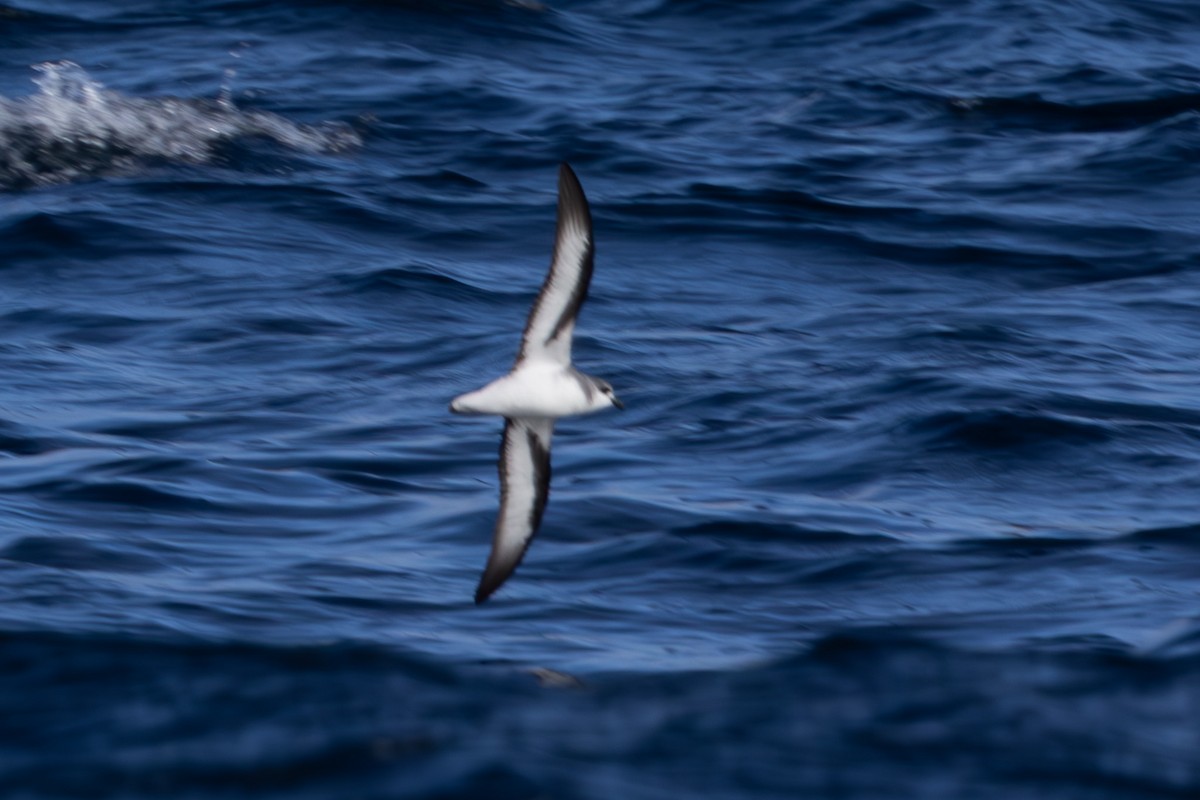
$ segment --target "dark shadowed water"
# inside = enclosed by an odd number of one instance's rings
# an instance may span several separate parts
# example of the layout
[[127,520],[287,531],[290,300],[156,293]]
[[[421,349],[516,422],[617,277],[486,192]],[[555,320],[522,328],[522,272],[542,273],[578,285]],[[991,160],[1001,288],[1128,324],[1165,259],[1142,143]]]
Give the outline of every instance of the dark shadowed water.
[[[9,0],[0,17],[0,791],[11,798],[880,798],[1192,798],[1200,795],[1200,13],[1194,2],[1112,0],[921,2],[878,0],[439,2]],[[558,162],[573,164],[592,201],[598,247],[596,278],[576,336],[576,363],[614,383],[629,410],[563,421],[555,434],[554,485],[542,532],[516,576],[485,606],[471,603],[496,514],[499,420],[452,417],[448,400],[507,370],[550,255]]]

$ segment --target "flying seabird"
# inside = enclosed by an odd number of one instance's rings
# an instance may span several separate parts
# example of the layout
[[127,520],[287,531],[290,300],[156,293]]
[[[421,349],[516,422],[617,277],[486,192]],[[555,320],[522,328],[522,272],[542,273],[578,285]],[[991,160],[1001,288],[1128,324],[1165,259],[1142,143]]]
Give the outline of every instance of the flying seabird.
[[538,530],[548,498],[551,473],[550,446],[556,418],[589,413],[612,407],[624,408],[607,381],[579,372],[571,363],[572,337],[577,316],[586,298],[593,270],[594,248],[590,210],[582,188],[573,170],[564,162],[559,171],[556,238],[550,269],[529,314],[516,362],[508,374],[475,391],[453,398],[449,410],[461,414],[499,415],[506,418],[498,467],[501,485],[500,506],[490,555],[475,594],[475,603],[482,603],[513,573]]

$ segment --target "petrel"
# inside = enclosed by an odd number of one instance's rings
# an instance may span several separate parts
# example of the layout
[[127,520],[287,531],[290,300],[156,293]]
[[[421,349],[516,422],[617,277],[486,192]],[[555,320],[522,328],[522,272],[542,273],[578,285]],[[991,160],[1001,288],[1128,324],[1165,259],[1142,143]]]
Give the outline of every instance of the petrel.
[[500,508],[493,536],[492,549],[475,594],[475,603],[483,603],[515,571],[538,529],[547,503],[551,473],[550,450],[554,424],[559,417],[591,413],[611,407],[624,408],[608,381],[579,372],[571,363],[572,338],[577,317],[585,300],[593,272],[594,246],[589,205],[577,177],[569,165],[563,162],[559,171],[556,237],[551,265],[527,320],[519,352],[511,372],[479,389],[454,398],[449,407],[453,413],[495,415],[506,417],[498,467],[501,485]]

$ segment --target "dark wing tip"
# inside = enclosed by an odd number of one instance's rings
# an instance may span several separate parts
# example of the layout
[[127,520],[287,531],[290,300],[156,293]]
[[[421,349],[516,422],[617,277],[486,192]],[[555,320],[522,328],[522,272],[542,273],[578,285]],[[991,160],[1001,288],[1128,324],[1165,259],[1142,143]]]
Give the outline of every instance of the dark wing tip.
[[560,182],[567,181],[571,181],[577,184],[579,183],[578,179],[573,169],[568,162],[560,162],[559,173],[559,178]]
[[489,563],[482,576],[475,593],[474,600],[476,605],[482,604],[502,585],[515,569],[515,564],[509,569],[497,569],[495,564]]
[[583,224],[582,227],[590,233],[591,227],[591,219],[590,208],[581,184],[575,173],[568,163],[564,162],[560,166],[558,188],[558,214],[560,221],[567,218],[578,217]]

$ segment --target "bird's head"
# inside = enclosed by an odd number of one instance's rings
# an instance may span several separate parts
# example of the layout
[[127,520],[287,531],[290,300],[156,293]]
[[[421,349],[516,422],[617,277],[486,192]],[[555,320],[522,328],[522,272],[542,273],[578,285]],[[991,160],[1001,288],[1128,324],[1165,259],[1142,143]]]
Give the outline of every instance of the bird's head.
[[624,405],[621,400],[617,397],[611,384],[602,379],[596,379],[596,387],[601,396],[608,402],[600,407],[606,407],[607,404],[623,411]]

